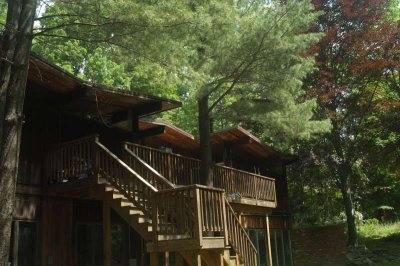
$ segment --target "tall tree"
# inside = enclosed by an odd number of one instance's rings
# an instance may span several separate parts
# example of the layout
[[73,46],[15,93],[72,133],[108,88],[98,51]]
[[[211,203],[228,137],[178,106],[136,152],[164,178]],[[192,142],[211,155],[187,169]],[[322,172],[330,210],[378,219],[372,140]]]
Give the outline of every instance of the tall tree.
[[8,261],[12,216],[14,208],[15,193],[19,159],[20,136],[22,127],[23,117],[23,104],[25,96],[25,88],[26,84],[29,58],[32,40],[32,34],[33,24],[36,8],[36,0],[13,0],[8,2],[8,9],[6,23],[1,40],[0,53],[0,207],[0,265],[7,265]]
[[[263,1],[244,2],[245,4],[232,3],[228,2],[224,4],[211,4],[209,13],[215,12],[209,28],[194,35],[197,41],[192,45],[194,52],[190,70],[195,73],[197,92],[198,116],[201,156],[201,175],[205,184],[212,185],[210,132],[211,128],[211,120],[215,115],[216,110],[223,110],[227,105],[231,107],[229,112],[221,112],[225,118],[232,115],[245,119],[245,115],[258,110],[250,119],[265,124],[264,116],[274,113],[278,119],[303,109],[303,113],[310,114],[315,104],[308,100],[303,102],[297,101],[303,93],[301,88],[302,80],[313,68],[313,57],[305,55],[305,51],[318,40],[319,34],[305,33],[317,15],[308,1],[285,1],[285,5],[277,1],[272,1],[267,4]],[[303,115],[299,120],[306,124],[312,124],[311,116]],[[325,121],[319,126],[328,128],[330,124]],[[298,131],[304,132],[304,128]],[[283,110],[287,112],[278,112]]]
[[359,146],[366,120],[373,110],[373,104],[378,92],[387,82],[392,83],[391,75],[398,73],[399,61],[395,59],[398,55],[399,29],[396,24],[385,19],[387,1],[379,0],[360,1],[362,0],[348,1],[315,0],[314,3],[317,9],[324,12],[315,28],[316,31],[325,32],[325,35],[312,52],[318,54],[317,59],[319,71],[311,75],[308,83],[309,89],[309,95],[318,97],[319,114],[322,118],[331,118],[333,129],[321,142],[319,149],[325,151],[318,157],[324,160],[331,170],[331,176],[336,177],[342,194],[348,229],[348,245],[357,246],[358,241],[355,221],[352,188],[357,176],[356,167],[360,159]]

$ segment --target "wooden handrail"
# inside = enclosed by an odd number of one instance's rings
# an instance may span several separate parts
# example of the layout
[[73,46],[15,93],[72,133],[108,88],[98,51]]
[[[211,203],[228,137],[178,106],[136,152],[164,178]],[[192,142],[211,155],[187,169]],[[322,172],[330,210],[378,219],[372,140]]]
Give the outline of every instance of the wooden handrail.
[[[200,183],[200,160],[147,147],[132,143],[126,142],[125,147],[144,161],[157,171],[161,175],[176,185],[188,185]],[[229,194],[239,194],[236,196],[264,201],[276,202],[275,187],[275,179],[237,169],[225,166],[213,165],[214,179],[214,186],[225,190]]]
[[227,200],[225,200],[227,223],[228,238],[231,245],[235,251],[239,255],[239,259],[245,266],[257,266],[257,251],[246,231],[241,224],[239,219],[236,215],[234,211]]
[[157,221],[158,227],[154,229],[157,234],[165,236],[172,235],[178,235],[182,238],[195,239],[200,247],[203,239],[211,235],[217,234],[223,237],[226,233],[226,224],[224,220],[226,216],[224,205],[224,192],[218,189],[211,189],[201,186],[196,185],[159,191],[155,195],[153,211],[153,220]]
[[95,162],[93,155],[94,144],[98,139],[98,135],[93,135],[88,137],[84,137],[79,139],[62,143],[57,147],[47,152],[44,166],[45,182],[49,184],[60,183],[82,178],[95,176],[95,168],[94,166]]
[[98,136],[91,136],[61,144],[58,148],[49,152],[45,163],[46,175],[47,180],[60,183],[87,177],[94,177],[98,180],[103,179],[110,183],[122,194],[148,217],[152,219],[154,241],[159,241],[159,236],[170,236],[174,239],[194,239],[200,248],[204,239],[215,236],[224,237],[226,245],[230,244],[236,251],[242,263],[251,266],[257,266],[257,253],[246,232],[225,197],[224,189],[208,187],[196,184],[183,187],[175,187],[159,173],[150,166],[136,154],[126,153],[137,162],[133,166],[141,165],[141,168],[132,169],[129,164],[120,159],[98,141]]
[[160,174],[171,182],[177,185],[185,185],[200,184],[200,161],[196,159],[191,158],[163,151],[152,148],[139,145],[131,143],[125,143],[127,149],[131,151],[139,157],[146,162]]
[[223,165],[219,165],[215,164],[214,167],[222,168],[228,170],[233,170],[233,171],[245,174],[249,174],[253,176],[265,179],[272,181],[276,181],[274,180],[276,179],[268,177],[260,175],[260,174],[253,173],[238,169]]
[[98,142],[96,142],[96,156],[98,159],[98,174],[100,178],[103,178],[114,186],[122,194],[145,214],[149,217],[151,217],[153,204],[152,203],[154,196],[158,190],[116,156],[108,150],[105,146]]
[[123,161],[127,163],[130,168],[133,169],[139,173],[139,175],[146,179],[150,183],[156,187],[159,190],[174,188],[175,186],[174,184],[164,177],[153,168],[144,161],[130,150],[124,144],[123,153]]

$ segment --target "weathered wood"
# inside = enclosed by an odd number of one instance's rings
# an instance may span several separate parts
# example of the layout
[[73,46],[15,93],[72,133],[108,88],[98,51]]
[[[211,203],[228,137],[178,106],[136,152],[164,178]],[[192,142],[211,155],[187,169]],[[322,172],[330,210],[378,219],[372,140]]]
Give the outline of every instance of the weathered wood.
[[150,253],[150,266],[159,266],[159,256],[158,258],[159,254],[157,252],[154,252]]
[[103,204],[103,260],[104,266],[111,266],[111,210],[108,201],[104,201]]
[[266,216],[267,233],[267,239],[268,249],[269,265],[273,265],[272,252],[271,242],[270,233],[270,229],[269,218],[270,217]]
[[[227,192],[228,196],[237,200],[244,199],[243,204],[254,204],[269,207],[275,207],[276,201],[275,180],[264,176],[224,166],[217,165],[213,165],[213,175],[214,187],[222,188]],[[166,152],[156,149],[130,143],[126,143],[126,148],[153,168],[162,176],[177,185],[191,185],[200,183],[200,160],[171,153]],[[255,200],[251,201],[246,202],[246,199]]]
[[239,256],[239,260],[244,264],[250,266],[254,266],[258,265],[257,262],[257,251],[245,230],[241,224],[239,219],[234,212],[232,208],[227,201],[225,201],[227,212],[227,218],[229,242]]

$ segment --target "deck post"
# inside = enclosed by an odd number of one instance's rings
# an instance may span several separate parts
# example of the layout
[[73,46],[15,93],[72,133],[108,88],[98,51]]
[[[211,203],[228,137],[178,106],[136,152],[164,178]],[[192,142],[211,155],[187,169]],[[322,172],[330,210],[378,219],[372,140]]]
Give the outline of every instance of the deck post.
[[107,200],[103,201],[103,252],[104,266],[111,266],[111,217],[110,206]]
[[226,205],[226,201],[225,203],[226,195],[224,191],[222,194],[222,202],[223,220],[224,233],[225,245],[228,246],[229,244],[229,237],[227,221],[227,216]]
[[195,223],[197,223],[197,226],[195,226],[195,237],[197,237],[199,246],[202,246],[203,244],[203,234],[202,236],[203,231],[202,216],[201,203],[200,196],[200,192],[198,187],[195,187],[194,190],[194,205],[193,207],[195,211],[195,215],[194,220],[195,218]]
[[192,258],[191,265],[194,266],[201,266],[201,256],[199,251],[198,250],[194,250],[192,253]]
[[150,266],[159,266],[159,254],[157,252],[154,252],[150,253]]
[[271,244],[270,237],[270,230],[269,221],[269,217],[267,214],[266,219],[267,235],[268,247],[269,261],[269,265],[273,265],[272,254]]
[[184,264],[184,260],[182,256],[179,252],[175,252],[175,254],[176,266],[183,266]]

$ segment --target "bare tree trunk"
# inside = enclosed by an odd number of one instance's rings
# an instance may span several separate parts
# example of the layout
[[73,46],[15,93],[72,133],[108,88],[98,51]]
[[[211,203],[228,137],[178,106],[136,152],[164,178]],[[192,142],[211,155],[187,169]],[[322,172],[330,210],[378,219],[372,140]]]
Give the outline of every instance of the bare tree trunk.
[[202,184],[209,186],[213,186],[212,160],[211,138],[210,127],[210,119],[208,101],[208,96],[205,96],[199,100],[198,99],[199,123],[200,149],[200,157],[201,161],[200,168],[200,176]]
[[9,249],[12,217],[14,206],[19,157],[19,153],[23,115],[23,110],[29,58],[32,41],[32,32],[33,24],[36,8],[36,0],[9,0],[6,26],[3,34],[0,52],[0,265],[8,265],[8,257]]
[[341,170],[339,171],[341,175],[340,178],[340,186],[344,204],[347,224],[348,232],[348,245],[351,247],[358,247],[358,239],[354,212],[353,203],[350,185],[350,171],[351,171],[350,167],[342,166]]

